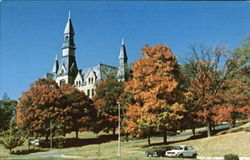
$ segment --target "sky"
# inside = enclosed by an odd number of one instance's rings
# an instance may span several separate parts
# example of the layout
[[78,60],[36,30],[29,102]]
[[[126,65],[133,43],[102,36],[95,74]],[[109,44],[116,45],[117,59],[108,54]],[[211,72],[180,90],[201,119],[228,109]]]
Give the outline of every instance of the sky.
[[61,47],[63,42],[63,33],[67,22],[69,9],[75,32],[76,57],[78,68],[81,69],[95,66],[100,63],[117,66],[119,53],[122,37],[124,38],[130,64],[141,57],[140,53],[143,46],[148,45],[152,46],[160,44],[164,44],[171,48],[174,55],[178,57],[178,62],[183,63],[190,55],[188,47],[192,44],[198,44],[202,43],[208,46],[219,44],[227,45],[229,49],[233,50],[234,48],[239,47],[241,43],[250,33],[250,3],[245,1],[237,2],[215,1],[217,2],[201,1],[193,1],[189,2],[177,1],[85,1],[69,1],[65,0],[59,1],[19,1],[3,0],[0,4],[0,84],[0,99],[6,92],[11,99],[18,100],[24,91],[28,91],[31,83],[35,82],[39,78],[43,78],[46,73],[50,73],[52,69],[55,56],[60,60],[62,53]]

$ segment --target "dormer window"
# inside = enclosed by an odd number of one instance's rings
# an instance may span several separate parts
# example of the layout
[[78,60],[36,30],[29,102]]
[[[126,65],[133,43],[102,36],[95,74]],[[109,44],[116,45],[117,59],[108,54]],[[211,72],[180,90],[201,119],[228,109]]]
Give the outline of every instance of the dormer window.
[[68,40],[69,38],[69,36],[67,34],[65,37],[65,40]]
[[62,69],[61,72],[62,75],[64,73],[64,69]]

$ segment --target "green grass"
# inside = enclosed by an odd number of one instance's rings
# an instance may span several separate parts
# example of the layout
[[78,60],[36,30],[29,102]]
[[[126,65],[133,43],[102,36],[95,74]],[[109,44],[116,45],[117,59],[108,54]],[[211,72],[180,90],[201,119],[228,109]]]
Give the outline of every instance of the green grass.
[[[73,147],[61,149],[54,149],[50,152],[48,148],[41,149],[40,152],[31,153],[26,155],[10,155],[8,150],[4,149],[3,146],[0,146],[0,159],[40,159],[60,159],[60,158],[53,158],[53,155],[54,154],[59,154],[61,150],[61,158],[61,159],[66,160],[75,159],[91,160],[95,159],[106,160],[125,160],[156,159],[172,159],[168,158],[145,157],[144,151],[152,147],[147,147],[147,139],[142,139],[125,142],[121,142],[121,157],[117,156],[117,140],[109,140],[106,136],[100,141],[106,141],[100,144],[96,143],[91,145],[91,142],[99,142],[97,135],[90,132],[84,132],[79,134],[80,139],[82,144],[77,147]],[[240,157],[250,157],[250,144],[249,146],[250,138],[250,123],[238,127],[231,130],[223,131],[214,136],[207,138],[200,135],[196,137],[197,139],[187,136],[179,138],[172,139],[169,141],[170,145],[191,145],[197,148],[198,152],[198,156],[205,157],[222,157],[226,154],[232,153],[236,154]],[[152,137],[151,141],[155,146],[162,144],[162,137]],[[23,157],[26,156],[43,155],[45,154],[51,154],[52,156],[43,158],[43,157],[36,158],[34,157]],[[27,141],[23,146],[18,147],[14,150],[22,150],[27,149]],[[68,138],[76,137],[74,133],[67,135],[67,139]],[[176,157],[174,160],[178,160]]]

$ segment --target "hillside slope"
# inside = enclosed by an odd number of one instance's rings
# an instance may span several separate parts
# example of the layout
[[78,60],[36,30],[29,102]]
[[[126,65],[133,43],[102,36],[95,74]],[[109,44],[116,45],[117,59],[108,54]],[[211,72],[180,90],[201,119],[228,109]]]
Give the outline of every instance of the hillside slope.
[[230,153],[236,154],[240,156],[241,157],[250,157],[250,122],[247,123],[247,124],[237,127],[231,130],[221,132],[214,136],[208,138],[204,138],[195,140],[191,140],[178,143],[174,144],[177,145],[184,144],[191,145],[197,148],[199,156],[210,157],[220,157]]

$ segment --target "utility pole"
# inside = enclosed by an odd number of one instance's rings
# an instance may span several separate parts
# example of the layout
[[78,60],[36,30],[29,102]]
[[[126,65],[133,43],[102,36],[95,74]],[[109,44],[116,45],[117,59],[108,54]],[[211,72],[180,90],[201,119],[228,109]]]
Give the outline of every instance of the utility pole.
[[121,144],[120,133],[120,128],[121,130],[120,121],[120,102],[117,102],[118,106],[118,156],[121,156],[121,147],[120,142]]
[[50,121],[50,150],[52,150],[52,121]]

